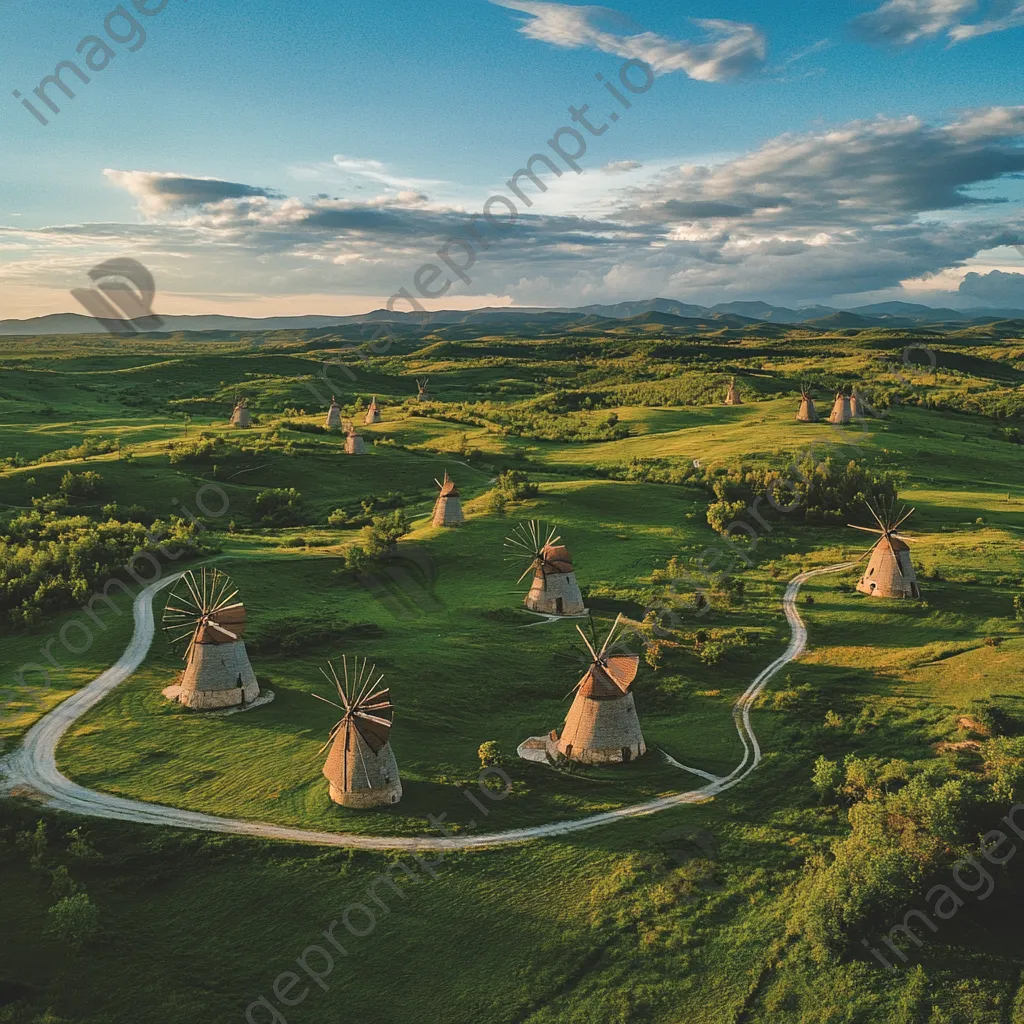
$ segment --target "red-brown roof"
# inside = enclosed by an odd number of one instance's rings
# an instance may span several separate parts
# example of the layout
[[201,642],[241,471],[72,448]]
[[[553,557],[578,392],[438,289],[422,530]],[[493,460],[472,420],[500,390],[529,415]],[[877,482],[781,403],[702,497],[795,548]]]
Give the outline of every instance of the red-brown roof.
[[544,560],[543,567],[545,574],[568,574],[574,572],[571,556],[567,548],[563,545],[547,545],[542,550],[542,556]]

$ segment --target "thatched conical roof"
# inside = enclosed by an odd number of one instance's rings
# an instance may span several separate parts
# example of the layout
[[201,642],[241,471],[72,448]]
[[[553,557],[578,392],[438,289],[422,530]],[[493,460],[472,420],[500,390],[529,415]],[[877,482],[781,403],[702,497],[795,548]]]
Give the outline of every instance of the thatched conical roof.
[[862,419],[866,416],[863,402],[857,390],[853,389],[849,398],[851,418],[857,418]]
[[733,378],[730,383],[726,394],[725,404],[730,405],[736,405],[743,404],[740,394],[735,383],[735,378]]
[[364,419],[364,423],[368,425],[378,423],[382,421],[381,411],[375,395],[367,409]]

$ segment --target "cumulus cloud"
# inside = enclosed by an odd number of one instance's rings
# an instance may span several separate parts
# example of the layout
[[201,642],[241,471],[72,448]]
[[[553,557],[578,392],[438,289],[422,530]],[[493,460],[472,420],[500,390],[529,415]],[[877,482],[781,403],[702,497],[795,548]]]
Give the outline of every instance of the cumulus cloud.
[[672,40],[634,25],[618,12],[600,6],[579,6],[536,0],[490,0],[494,4],[528,15],[530,19],[521,25],[520,30],[527,37],[567,48],[590,48],[625,58],[644,60],[658,73],[684,72],[694,79],[709,82],[725,81],[753,73],[764,66],[767,40],[755,25],[719,19],[689,19],[705,35],[702,41]]
[[979,6],[978,0],[888,0],[878,8],[855,19],[851,24],[856,35],[867,42],[902,46],[944,34],[953,43],[1024,25],[1024,3],[1011,0],[994,0],[985,7],[986,18],[971,25],[964,20],[976,12]]
[[1024,307],[1024,274],[1003,272],[995,270],[987,274],[968,273],[960,284],[959,291],[960,296],[970,301],[971,305],[982,305],[996,307],[1019,308]]
[[170,172],[125,171],[106,169],[104,173],[108,180],[135,196],[143,213],[152,217],[175,210],[214,204],[227,200],[247,198],[281,199],[284,195],[276,190],[227,181],[210,177],[192,177]]

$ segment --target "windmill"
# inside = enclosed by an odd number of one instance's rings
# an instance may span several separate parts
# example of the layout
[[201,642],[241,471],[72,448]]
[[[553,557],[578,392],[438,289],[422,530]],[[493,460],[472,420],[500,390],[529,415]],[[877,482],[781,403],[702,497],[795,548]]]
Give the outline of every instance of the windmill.
[[364,424],[368,425],[380,423],[382,419],[380,408],[378,404],[376,396],[374,396],[366,412],[364,419]]
[[850,405],[850,410],[851,418],[856,419],[861,419],[865,418],[865,410],[863,401],[857,390],[853,388],[849,399]]
[[732,378],[729,385],[725,402],[728,405],[739,405],[743,403],[735,382],[735,378]]
[[427,386],[429,382],[429,378],[425,378],[421,380],[417,379],[418,394],[417,397],[418,401],[430,401],[430,396],[427,390]]
[[591,622],[589,639],[580,626],[576,627],[590,655],[590,664],[575,688],[575,697],[567,715],[561,734],[555,742],[556,751],[567,759],[589,763],[625,763],[643,755],[646,749],[631,689],[639,668],[639,656],[628,651],[621,642],[621,614],[616,620],[599,649]]
[[876,597],[917,599],[921,597],[920,589],[904,535],[900,535],[899,528],[914,512],[912,507],[908,512],[904,505],[898,514],[894,514],[893,507],[876,509],[868,502],[867,507],[878,524],[878,529],[848,523],[854,529],[881,535],[878,539],[857,561],[870,556],[865,572],[857,584],[857,591]]
[[587,613],[576,578],[570,553],[557,534],[557,527],[547,527],[543,522],[532,520],[518,525],[506,539],[505,546],[509,552],[508,559],[514,561],[527,560],[527,565],[517,582],[522,582],[532,570],[534,575],[530,589],[524,600],[524,605],[528,610],[544,614],[564,616],[578,616]]
[[837,392],[834,404],[829,419],[829,423],[842,425],[850,422],[852,418],[852,408],[850,399],[841,388]]
[[343,679],[339,677],[332,662],[328,662],[329,672],[321,668],[323,676],[334,685],[341,703],[313,694],[316,698],[342,711],[342,717],[331,730],[326,744],[320,749],[319,755],[330,748],[323,772],[330,784],[330,799],[343,806],[365,808],[398,803],[403,793],[396,760],[389,741],[394,714],[389,688],[380,686],[383,676],[364,658],[361,667],[358,658],[354,658],[350,674],[347,657],[343,657]]
[[432,525],[444,527],[457,527],[463,524],[465,520],[462,512],[460,494],[454,482],[445,470],[443,483],[435,478],[435,482],[439,489],[439,494],[436,500],[432,516]]
[[243,398],[236,401],[230,421],[230,425],[242,428],[249,428],[252,423],[251,416],[247,407],[247,400]]
[[798,422],[813,423],[818,422],[819,418],[809,388],[806,384],[801,386],[801,403],[796,418]]
[[335,396],[332,396],[331,403],[325,421],[325,428],[329,430],[339,429],[341,425],[341,411]]
[[346,455],[360,455],[365,454],[366,450],[364,441],[362,437],[356,430],[353,422],[349,421],[345,427],[346,432],[345,451]]
[[259,687],[242,639],[246,621],[246,611],[231,578],[219,569],[204,569],[185,572],[176,583],[167,600],[161,625],[171,645],[186,643],[183,656],[186,666],[172,695],[178,702],[195,709],[221,708],[250,703],[260,695]]

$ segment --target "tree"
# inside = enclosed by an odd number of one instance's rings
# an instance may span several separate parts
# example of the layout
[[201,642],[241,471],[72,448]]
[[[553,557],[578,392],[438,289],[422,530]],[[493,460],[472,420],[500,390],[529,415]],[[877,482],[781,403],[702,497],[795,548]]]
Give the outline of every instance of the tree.
[[483,742],[478,749],[478,755],[482,769],[503,764],[505,760],[497,741],[492,740]]
[[822,755],[815,762],[812,777],[812,783],[819,796],[821,802],[835,798],[842,777],[842,772],[838,762],[831,761]]
[[99,928],[99,913],[86,892],[82,891],[63,898],[48,910],[49,930],[54,937],[75,949],[79,949],[95,936]]
[[409,532],[410,525],[404,510],[396,509],[387,515],[374,517],[371,526],[363,528],[361,540],[366,553],[371,557],[377,557],[386,553],[391,550],[400,538]]
[[731,502],[723,498],[709,505],[706,516],[708,524],[719,533],[725,534],[729,526],[736,522],[741,513],[745,510],[746,504],[742,501]]

